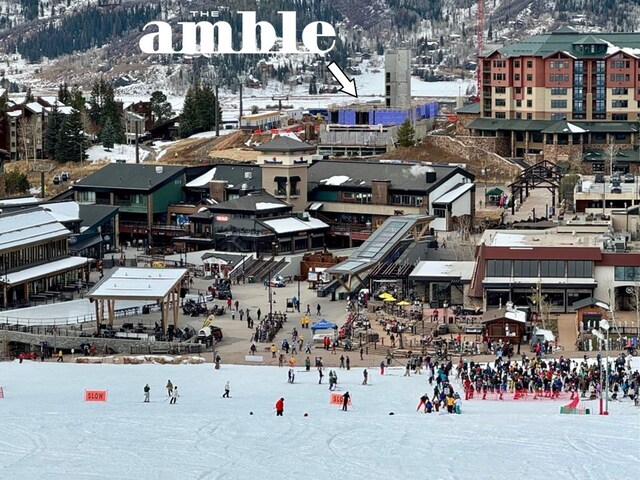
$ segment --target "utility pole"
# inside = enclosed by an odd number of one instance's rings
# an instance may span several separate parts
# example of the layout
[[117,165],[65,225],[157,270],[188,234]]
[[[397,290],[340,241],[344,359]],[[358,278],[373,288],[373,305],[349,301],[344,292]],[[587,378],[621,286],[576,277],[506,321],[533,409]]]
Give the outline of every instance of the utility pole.
[[135,121],[135,156],[136,164],[140,164],[139,157],[139,122],[136,118]]
[[219,101],[219,87],[216,83],[215,88],[215,97],[216,101],[215,106],[215,129],[216,137],[220,136],[219,135],[219,116],[218,114],[220,110]]

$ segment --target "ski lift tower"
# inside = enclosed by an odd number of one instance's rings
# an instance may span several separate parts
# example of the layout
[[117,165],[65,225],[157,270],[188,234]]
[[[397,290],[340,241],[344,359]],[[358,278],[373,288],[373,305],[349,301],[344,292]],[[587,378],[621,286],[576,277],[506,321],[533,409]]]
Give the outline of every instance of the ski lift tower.
[[34,172],[40,172],[41,190],[40,198],[45,199],[45,173],[49,173],[53,171],[55,167],[52,163],[45,161],[36,161],[31,169]]
[[272,96],[272,98],[273,101],[278,101],[278,111],[281,111],[282,109],[282,102],[284,101],[288,101],[289,99],[289,97],[285,95],[276,95]]

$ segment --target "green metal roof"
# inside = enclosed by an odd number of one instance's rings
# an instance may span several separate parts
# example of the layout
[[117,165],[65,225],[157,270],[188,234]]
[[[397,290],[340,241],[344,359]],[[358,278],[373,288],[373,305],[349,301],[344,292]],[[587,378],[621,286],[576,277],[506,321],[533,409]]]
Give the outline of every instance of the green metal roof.
[[469,123],[467,128],[472,129],[492,131],[504,130],[507,131],[541,131],[557,122],[558,121],[513,119],[479,118]]
[[[613,161],[618,163],[629,162],[634,162],[632,163],[640,162],[640,151],[636,146],[634,149],[628,150],[620,150],[614,153]],[[609,153],[606,152],[590,150],[585,152],[583,155],[583,160],[587,162],[592,162],[609,161]]]
[[[531,36],[509,45],[506,45],[498,50],[502,55],[507,57],[530,56],[545,57],[555,52],[562,51],[579,58],[604,58],[620,49],[624,49],[635,56],[640,56],[640,33],[596,33],[585,35],[566,26],[550,33]],[[582,52],[578,46],[591,45],[608,45],[607,49],[602,53]]]
[[495,131],[539,131],[543,133],[582,133],[576,131],[571,127],[577,127],[588,132],[601,133],[633,133],[638,131],[638,122],[613,122],[609,121],[597,122],[574,121],[540,120],[508,119],[484,118],[478,118],[469,123],[467,128],[476,130]]
[[471,103],[464,106],[460,108],[455,110],[456,113],[463,114],[479,114],[480,112],[480,103],[478,102],[474,102],[476,103]]

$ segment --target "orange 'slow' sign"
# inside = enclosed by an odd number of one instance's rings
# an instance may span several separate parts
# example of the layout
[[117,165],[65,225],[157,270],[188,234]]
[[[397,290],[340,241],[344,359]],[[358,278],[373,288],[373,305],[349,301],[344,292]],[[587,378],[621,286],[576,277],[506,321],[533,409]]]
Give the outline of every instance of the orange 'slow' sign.
[[330,404],[333,405],[342,405],[343,403],[343,399],[342,394],[338,393],[331,393],[330,396]]
[[85,402],[107,402],[107,390],[85,390]]

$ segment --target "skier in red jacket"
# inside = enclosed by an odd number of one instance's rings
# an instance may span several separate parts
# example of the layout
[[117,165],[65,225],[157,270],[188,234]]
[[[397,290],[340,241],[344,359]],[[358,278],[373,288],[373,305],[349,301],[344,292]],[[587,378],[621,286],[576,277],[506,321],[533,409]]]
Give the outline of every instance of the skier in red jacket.
[[276,412],[276,416],[283,416],[284,406],[284,398],[280,398],[276,403],[275,406]]

